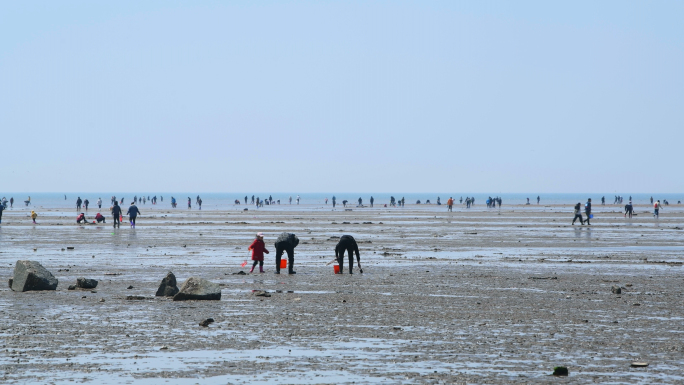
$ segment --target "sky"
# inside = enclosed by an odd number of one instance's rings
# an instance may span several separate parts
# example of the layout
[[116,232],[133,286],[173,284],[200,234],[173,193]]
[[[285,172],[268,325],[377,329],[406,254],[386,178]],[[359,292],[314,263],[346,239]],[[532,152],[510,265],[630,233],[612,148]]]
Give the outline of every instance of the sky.
[[623,191],[633,193],[684,192],[681,157],[684,129],[684,1],[514,1],[147,1],[104,2],[82,1],[0,2],[0,191],[160,191],[413,192],[438,191],[567,193]]

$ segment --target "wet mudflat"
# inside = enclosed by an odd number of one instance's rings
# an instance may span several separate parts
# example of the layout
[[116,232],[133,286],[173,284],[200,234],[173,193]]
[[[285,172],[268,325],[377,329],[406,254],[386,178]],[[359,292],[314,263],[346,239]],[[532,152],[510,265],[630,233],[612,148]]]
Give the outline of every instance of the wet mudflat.
[[[42,207],[38,226],[33,226],[23,210],[5,211],[0,232],[0,276],[6,283],[17,259],[37,260],[61,281],[56,292],[14,293],[4,283],[0,293],[0,383],[18,383],[243,384],[252,383],[684,383],[684,257],[684,211],[670,206],[657,222],[642,206],[636,219],[624,219],[617,206],[597,207],[592,226],[570,226],[571,206],[482,208],[445,213],[444,206],[416,206],[401,209],[355,208],[351,212],[316,206],[242,211],[241,207],[200,212],[145,206],[137,228],[112,229],[110,224],[77,226],[74,214]],[[180,284],[191,275],[205,278],[222,285],[222,300],[177,302],[153,296],[166,272],[173,270]],[[352,234],[360,244],[364,274],[333,275],[331,262],[338,236]],[[284,230],[298,234],[295,275],[273,275],[274,239]],[[235,275],[248,257],[246,249],[257,231],[266,232],[266,274]],[[101,281],[95,290],[66,290],[81,276]],[[568,366],[569,377],[552,378],[553,366]],[[630,368],[632,361],[649,361],[647,368]],[[252,290],[268,290],[270,297],[256,297]],[[216,321],[207,327],[199,326],[199,322],[210,317]],[[612,294],[611,287],[621,286],[622,294]]]

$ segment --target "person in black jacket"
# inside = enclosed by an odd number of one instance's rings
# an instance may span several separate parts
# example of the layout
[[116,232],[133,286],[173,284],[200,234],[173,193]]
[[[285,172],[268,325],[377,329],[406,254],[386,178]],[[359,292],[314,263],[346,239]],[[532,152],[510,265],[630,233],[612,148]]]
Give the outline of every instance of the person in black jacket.
[[338,243],[335,248],[335,255],[339,265],[340,266],[339,273],[343,275],[344,257],[345,250],[347,251],[349,260],[349,274],[353,274],[353,257],[354,251],[356,254],[357,262],[361,273],[363,273],[360,263],[360,258],[358,246],[355,240],[352,236],[348,235],[343,235],[340,239]]
[[130,223],[132,228],[135,228],[136,220],[137,216],[141,213],[137,207],[134,203],[131,203],[127,212],[127,215],[129,215]]
[[81,198],[79,197],[78,197],[76,202],[77,210],[78,211],[80,211],[81,210],[82,202]]
[[113,226],[114,228],[119,227],[120,229],[120,219],[122,215],[122,211],[117,201],[114,201],[111,211],[113,216],[114,223]]
[[287,252],[288,258],[288,274],[297,274],[293,269],[294,261],[294,248],[299,244],[299,240],[295,234],[289,233],[282,233],[277,239],[275,243],[276,253],[276,269],[275,274],[280,274],[280,265],[282,256],[284,252]]
[[585,223],[586,221],[587,225],[590,225],[591,213],[591,198],[589,198],[587,202],[586,204],[585,202],[585,210],[586,218]]

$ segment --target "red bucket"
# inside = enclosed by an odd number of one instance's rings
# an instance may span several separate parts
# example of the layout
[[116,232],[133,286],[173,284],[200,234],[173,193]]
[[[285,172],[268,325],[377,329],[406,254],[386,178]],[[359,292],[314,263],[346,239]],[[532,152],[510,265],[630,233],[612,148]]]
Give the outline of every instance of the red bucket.
[[283,269],[287,267],[287,260],[285,259],[281,259],[280,266],[281,269]]
[[333,265],[334,270],[334,274],[339,274],[340,272],[340,266],[338,265]]

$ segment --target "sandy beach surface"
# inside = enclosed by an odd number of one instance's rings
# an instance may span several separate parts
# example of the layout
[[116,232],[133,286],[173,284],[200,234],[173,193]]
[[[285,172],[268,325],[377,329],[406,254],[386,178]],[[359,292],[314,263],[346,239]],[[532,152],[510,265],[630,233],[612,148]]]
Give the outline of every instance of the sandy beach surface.
[[[105,225],[75,225],[75,212],[41,207],[37,225],[32,225],[27,207],[5,211],[0,228],[0,275],[4,282],[0,291],[0,383],[211,384],[484,383],[684,383],[684,208],[668,205],[656,221],[648,206],[636,206],[637,217],[624,219],[621,205],[595,206],[592,226],[571,226],[572,206],[512,206],[489,210],[481,205],[469,210],[458,204],[452,214],[443,206],[412,205],[404,208],[357,208],[332,210],[331,206],[313,205],[243,210],[244,205],[225,210],[192,211],[143,204],[137,228],[112,229],[109,217]],[[221,301],[175,301],[154,296],[161,279],[171,270],[181,283],[191,276],[203,277],[222,286]],[[37,260],[60,280],[56,291],[14,293],[7,286],[17,260]],[[338,236],[352,234],[359,243],[364,273],[334,275],[331,264]],[[300,239],[295,262],[296,275],[274,275],[274,239],[283,231],[296,233]],[[240,271],[249,272],[247,248],[258,231],[266,233],[266,274],[235,275]],[[66,290],[79,276],[100,280],[96,290]],[[569,377],[552,377],[554,366],[567,366]],[[648,368],[631,368],[633,361],[649,362]],[[198,324],[209,316],[216,321],[205,328]],[[266,290],[271,297],[256,297],[253,290]],[[611,292],[613,286],[621,287],[621,295]]]

